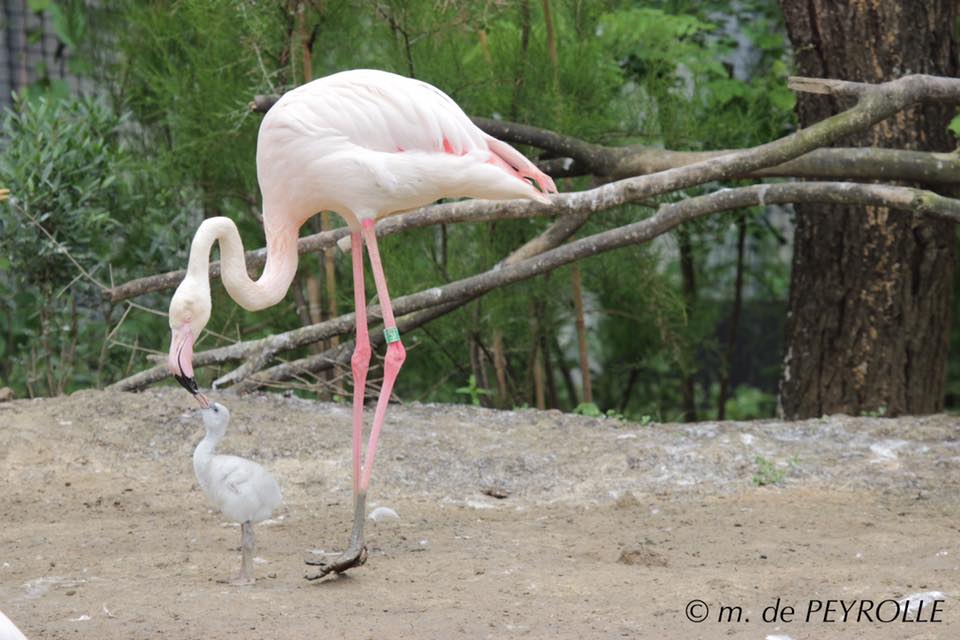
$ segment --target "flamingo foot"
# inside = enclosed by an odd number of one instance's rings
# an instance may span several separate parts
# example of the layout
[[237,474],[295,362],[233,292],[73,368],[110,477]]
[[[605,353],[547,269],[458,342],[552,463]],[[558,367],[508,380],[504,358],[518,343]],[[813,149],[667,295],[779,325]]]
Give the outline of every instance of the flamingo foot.
[[366,563],[368,555],[366,546],[364,545],[357,547],[352,545],[332,562],[309,559],[305,561],[306,564],[319,567],[317,573],[305,575],[305,578],[311,581],[323,578],[332,573],[340,574],[354,567],[358,567]]
[[362,491],[355,496],[355,515],[353,529],[348,547],[341,555],[331,562],[309,558],[304,561],[307,565],[319,567],[318,573],[305,575],[306,580],[315,580],[320,579],[332,573],[340,574],[351,568],[365,564],[368,555],[366,546],[363,537],[363,530],[365,515],[365,508],[366,492]]

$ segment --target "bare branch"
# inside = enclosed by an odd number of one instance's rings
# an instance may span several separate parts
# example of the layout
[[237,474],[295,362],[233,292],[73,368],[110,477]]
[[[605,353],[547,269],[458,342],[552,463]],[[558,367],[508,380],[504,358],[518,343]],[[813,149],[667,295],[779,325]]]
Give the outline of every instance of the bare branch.
[[[790,161],[744,174],[737,178],[758,179],[776,177],[791,177],[834,180],[881,180],[915,182],[931,185],[946,185],[960,183],[960,154],[865,147],[867,148],[827,148],[817,149]],[[658,172],[729,154],[735,151],[687,152],[628,147],[632,152],[623,155],[614,167],[611,177],[621,178]],[[582,166],[575,164],[571,171],[582,170]]]
[[556,156],[567,158],[585,167],[590,167],[590,172],[599,175],[612,175],[612,169],[623,149],[606,147],[561,134],[545,129],[533,126],[480,117],[471,117],[472,121],[485,132],[504,141],[536,147]]
[[764,184],[732,189],[722,189],[712,193],[661,207],[659,213],[672,210],[696,217],[716,212],[753,206],[764,206],[772,204],[805,203],[845,204],[884,207],[906,211],[919,215],[929,215],[960,223],[960,200],[945,197],[933,192],[916,188],[843,182],[790,183]]
[[253,112],[264,114],[269,111],[272,107],[279,99],[282,95],[256,95],[249,104],[250,110]]
[[842,96],[865,97],[892,90],[915,96],[922,95],[925,102],[941,102],[955,104],[960,103],[960,79],[922,74],[911,74],[895,80],[876,84],[872,84],[831,79],[823,79],[803,77],[789,77],[787,86],[794,91]]

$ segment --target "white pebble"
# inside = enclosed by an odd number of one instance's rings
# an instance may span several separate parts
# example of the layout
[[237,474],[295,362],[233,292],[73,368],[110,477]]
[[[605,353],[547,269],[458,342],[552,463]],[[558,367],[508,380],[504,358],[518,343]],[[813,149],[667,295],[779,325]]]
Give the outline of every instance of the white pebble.
[[381,506],[374,509],[369,513],[368,518],[376,523],[384,520],[394,519],[399,520],[399,515],[391,508]]
[[899,604],[908,604],[908,612],[914,612],[919,608],[921,603],[927,605],[931,604],[936,600],[945,600],[945,594],[940,591],[928,591],[911,594],[899,600]]

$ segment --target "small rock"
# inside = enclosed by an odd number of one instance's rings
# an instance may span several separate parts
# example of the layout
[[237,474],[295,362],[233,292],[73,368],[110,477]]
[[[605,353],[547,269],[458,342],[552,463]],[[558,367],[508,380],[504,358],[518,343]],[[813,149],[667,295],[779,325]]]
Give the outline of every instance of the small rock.
[[15,397],[14,391],[9,387],[2,387],[0,390],[0,403],[12,401]]
[[626,549],[621,552],[618,562],[628,565],[638,565],[648,567],[667,567],[667,561],[660,555],[641,546],[635,549]]
[[619,510],[626,510],[635,508],[641,505],[636,496],[631,491],[627,491],[615,500],[615,508]]
[[505,486],[497,484],[498,485],[488,485],[481,488],[481,492],[486,495],[499,499],[503,499],[508,498],[511,492]]
[[76,594],[76,590],[72,589],[70,589],[65,592],[65,595],[70,596],[72,596]]
[[381,506],[374,509],[369,513],[368,518],[376,523],[384,520],[393,519],[399,520],[399,515],[392,508]]

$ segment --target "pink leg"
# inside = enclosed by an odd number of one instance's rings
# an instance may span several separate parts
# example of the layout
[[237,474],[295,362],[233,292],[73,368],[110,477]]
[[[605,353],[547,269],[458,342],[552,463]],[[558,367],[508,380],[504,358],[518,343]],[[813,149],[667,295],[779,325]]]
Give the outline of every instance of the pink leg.
[[[353,459],[354,523],[348,547],[338,558],[331,562],[306,559],[307,564],[321,567],[317,573],[305,577],[309,580],[319,579],[332,573],[341,573],[366,562],[367,552],[363,537],[366,493],[377,437],[383,417],[379,402],[372,429],[365,465],[361,467],[361,445],[363,425],[363,409],[366,379],[371,353],[367,322],[363,264],[363,231],[352,232],[352,258],[354,278],[356,339],[354,352],[351,359],[354,380],[352,453]],[[377,275],[377,289],[381,292],[382,270],[378,271],[379,257],[374,239],[370,247],[371,262]],[[389,388],[385,378],[384,387],[388,398],[396,372],[385,377],[391,379]],[[385,296],[385,283],[379,297],[390,302]]]
[[368,332],[366,308],[363,260],[363,244],[361,231],[352,232],[352,257],[355,301],[355,316],[356,334],[355,347],[351,360],[354,381],[353,400],[353,433],[352,437],[353,453],[353,487],[355,496],[359,491],[361,474],[361,450],[363,423],[363,410],[366,380],[371,354],[371,350]]
[[[374,416],[363,466],[363,473],[359,489],[364,495],[368,489],[379,435],[396,378],[405,359],[405,350],[398,337],[396,341],[388,342],[384,365],[384,377]],[[395,330],[396,322],[393,313],[385,276],[381,262],[374,228],[375,222],[369,219],[363,221],[363,235],[367,244],[383,318],[385,330]]]

